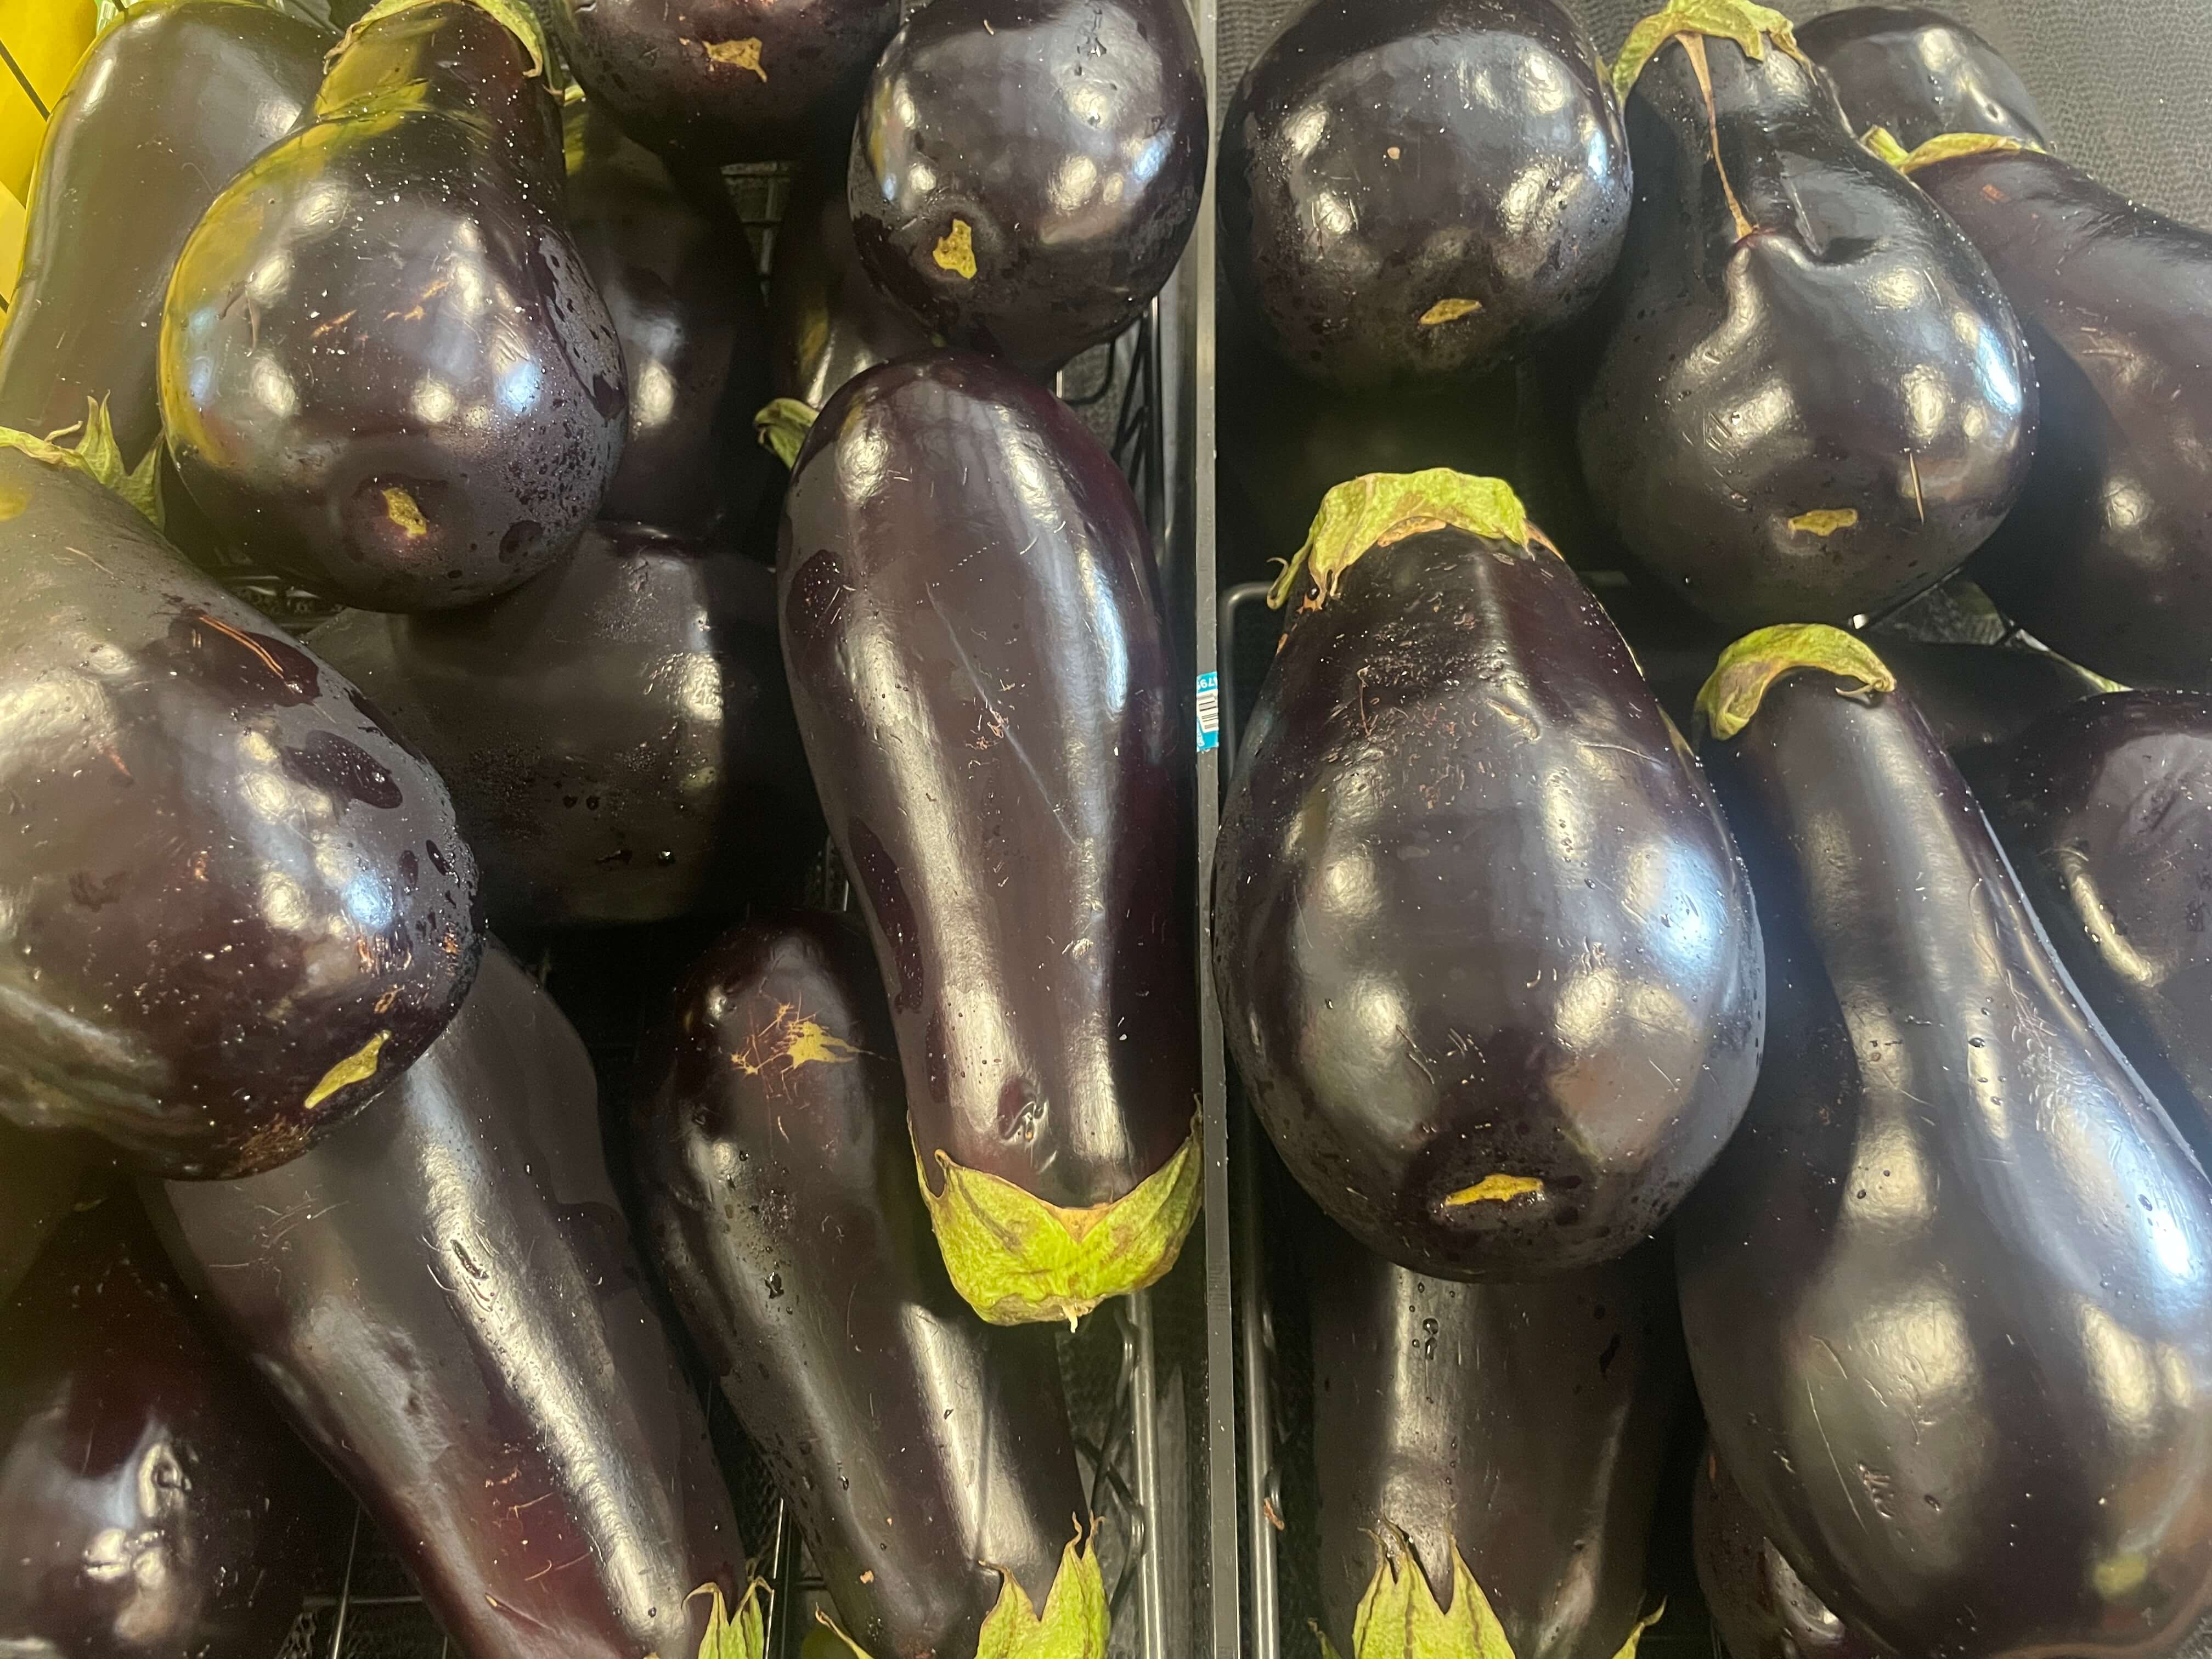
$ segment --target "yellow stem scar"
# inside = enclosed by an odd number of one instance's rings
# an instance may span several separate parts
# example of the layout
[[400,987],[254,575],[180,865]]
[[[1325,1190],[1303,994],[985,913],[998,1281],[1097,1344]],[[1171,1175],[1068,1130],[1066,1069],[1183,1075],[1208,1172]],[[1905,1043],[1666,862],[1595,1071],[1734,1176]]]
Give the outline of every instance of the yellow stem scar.
[[1500,1173],[1488,1175],[1480,1182],[1451,1194],[1443,1200],[1444,1207],[1461,1207],[1483,1202],[1505,1202],[1530,1193],[1541,1191],[1545,1184],[1540,1178]]
[[1812,510],[1793,517],[1787,521],[1790,528],[1796,532],[1824,538],[1840,531],[1856,527],[1859,522],[1859,514],[1855,508]]
[[1464,298],[1448,298],[1438,301],[1424,313],[1419,320],[1420,326],[1431,327],[1449,323],[1479,312],[1483,308],[1480,301]]
[[946,235],[939,241],[933,252],[933,261],[942,269],[957,273],[964,279],[973,281],[979,270],[975,255],[971,227],[964,220],[955,217]]
[[305,1099],[303,1109],[313,1111],[344,1087],[369,1079],[376,1073],[380,1055],[391,1034],[386,1031],[377,1033],[361,1049],[331,1066]]

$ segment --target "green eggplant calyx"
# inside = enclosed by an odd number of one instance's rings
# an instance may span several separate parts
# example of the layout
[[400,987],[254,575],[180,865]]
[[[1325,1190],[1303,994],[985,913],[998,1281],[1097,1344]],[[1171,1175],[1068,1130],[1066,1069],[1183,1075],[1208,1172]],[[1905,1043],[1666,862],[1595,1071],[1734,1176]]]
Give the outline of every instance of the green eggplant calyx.
[[1003,1583],[1000,1595],[981,1628],[974,1659],[1104,1659],[1109,1644],[1109,1612],[1095,1547],[1085,1547],[1085,1530],[1079,1524],[1074,1539],[1066,1546],[1041,1614],[1012,1573],[998,1567]]
[[[532,76],[543,76],[548,59],[544,38],[536,14],[523,0],[465,0],[501,23],[523,46],[530,56]],[[448,3],[450,0],[379,0],[349,28],[325,58],[328,64],[347,51],[362,32],[389,17],[428,5]]]
[[797,457],[819,413],[812,405],[797,398],[778,398],[763,406],[756,415],[754,422],[758,442],[775,454],[788,471],[795,466]]
[[1069,1209],[1052,1205],[1005,1179],[956,1164],[940,1148],[934,1157],[943,1176],[943,1192],[934,1191],[918,1146],[915,1168],[943,1259],[954,1287],[987,1322],[1005,1325],[1066,1321],[1071,1328],[1102,1302],[1152,1285],[1170,1270],[1199,1211],[1202,1185],[1196,1118],[1188,1138],[1164,1164],[1124,1196],[1097,1206]]
[[1309,609],[1334,596],[1344,574],[1367,551],[1427,531],[1452,527],[1526,549],[1532,544],[1551,545],[1529,522],[1522,502],[1506,481],[1439,468],[1407,474],[1370,473],[1340,484],[1328,491],[1305,543],[1285,566],[1267,596],[1270,606],[1280,610],[1295,593],[1302,573],[1313,583]]
[[1862,145],[1877,158],[1900,172],[1904,171],[1910,157],[1905,148],[1886,127],[1876,125],[1869,129],[1861,137]]
[[769,1589],[763,1579],[750,1580],[734,1613],[726,1607],[720,1584],[711,1581],[692,1590],[686,1601],[703,1596],[711,1598],[708,1623],[696,1650],[696,1659],[763,1659],[766,1651],[763,1600]]
[[1631,31],[1611,71],[1617,96],[1624,103],[1644,67],[1668,40],[1686,36],[1706,36],[1730,40],[1752,61],[1764,61],[1769,43],[1811,69],[1811,61],[1796,45],[1790,20],[1779,11],[1750,0],[1670,0],[1662,10],[1643,18]]
[[1844,695],[1892,692],[1897,687],[1894,675],[1863,641],[1841,629],[1823,624],[1785,624],[1758,629],[1726,647],[1697,699],[1696,711],[1716,738],[1726,741],[1739,733],[1756,714],[1768,690],[1785,675],[1802,669],[1817,670],[1853,683]]
[[1933,163],[1951,159],[1987,153],[2041,152],[2040,147],[2013,138],[1978,132],[1956,132],[1940,135],[1925,142],[1893,164],[1908,176]]
[[[0,447],[15,449],[43,463],[77,471],[125,500],[160,531],[163,526],[158,465],[160,444],[154,445],[136,467],[126,468],[115,439],[106,399],[88,399],[86,420],[40,438],[13,428],[0,428]],[[73,446],[60,441],[77,434]]]
[[1449,1608],[1440,1606],[1405,1533],[1386,1521],[1376,1529],[1378,1565],[1354,1613],[1351,1659],[1515,1659],[1514,1651],[1501,1624],[1454,1540],[1451,1553],[1452,1576]]

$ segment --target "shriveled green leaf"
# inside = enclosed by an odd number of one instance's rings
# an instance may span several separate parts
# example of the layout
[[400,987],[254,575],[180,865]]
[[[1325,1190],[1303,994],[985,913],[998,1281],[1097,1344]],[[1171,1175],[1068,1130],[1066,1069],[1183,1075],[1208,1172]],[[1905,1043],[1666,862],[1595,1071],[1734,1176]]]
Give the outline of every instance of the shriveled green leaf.
[[1542,538],[1530,526],[1522,502],[1506,481],[1439,468],[1407,474],[1368,474],[1337,485],[1327,493],[1306,541],[1282,570],[1268,596],[1269,605],[1280,609],[1296,595],[1302,574],[1309,580],[1317,600],[1334,597],[1344,573],[1371,550],[1424,530],[1451,527],[1525,548]]
[[757,1578],[750,1583],[733,1615],[727,1607],[720,1584],[711,1581],[696,1588],[686,1600],[706,1596],[711,1598],[708,1623],[696,1651],[696,1659],[763,1659],[766,1646],[763,1602],[769,1586]]
[[[76,471],[125,499],[160,530],[162,526],[158,481],[158,443],[135,469],[125,470],[115,438],[106,400],[88,398],[87,419],[42,438],[14,428],[0,428],[0,447],[16,450],[47,465]],[[75,435],[74,444],[61,441]]]
[[1869,645],[1855,635],[1826,624],[1786,624],[1754,630],[1725,649],[1697,699],[1696,711],[1716,737],[1725,741],[1739,733],[1756,714],[1769,689],[1785,675],[1799,670],[1815,669],[1850,683],[1850,694],[1887,693],[1896,689],[1895,677]]
[[1404,1532],[1386,1522],[1376,1531],[1378,1567],[1355,1613],[1352,1659],[1516,1659],[1498,1619],[1454,1541],[1449,1607],[1440,1607]]
[[1611,71],[1617,95],[1624,104],[1643,68],[1669,39],[1688,35],[1723,39],[1735,44],[1751,61],[1763,61],[1770,44],[1811,68],[1811,62],[1796,45],[1790,19],[1779,11],[1751,0],[1672,0],[1662,9],[1643,19],[1632,27]]
[[802,400],[779,397],[763,407],[754,416],[757,441],[775,453],[788,471],[793,468],[807,436],[817,417],[818,411]]

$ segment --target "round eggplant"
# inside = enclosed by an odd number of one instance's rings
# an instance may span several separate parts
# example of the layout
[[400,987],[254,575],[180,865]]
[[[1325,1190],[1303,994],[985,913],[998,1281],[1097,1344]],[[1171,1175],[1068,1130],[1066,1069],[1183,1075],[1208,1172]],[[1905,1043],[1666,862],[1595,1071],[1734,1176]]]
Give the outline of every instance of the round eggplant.
[[2050,148],[2040,112],[2012,66],[1976,32],[1934,10],[1917,6],[1878,4],[1845,7],[1811,21],[1797,29],[1797,42],[1830,80],[1855,132],[1881,127],[1909,148],[1953,132],[1990,132],[2040,148]]
[[1106,1297],[1151,1284],[1171,1267],[1198,1207],[1200,1173],[1194,1113],[1199,1070],[1188,876],[1188,717],[1161,609],[1148,532],[1126,480],[1073,410],[1006,367],[967,353],[935,353],[878,368],[841,390],[813,429],[788,490],[778,561],[780,619],[795,708],[825,813],[867,915],[892,1010],[922,1187],[955,1287],[994,1322],[1076,1318]]
[[1212,872],[1214,968],[1231,1049],[1258,1113],[1291,1172],[1323,1211],[1371,1250],[1415,1272],[1457,1279],[1539,1278],[1621,1256],[1664,1220],[1733,1131],[1750,1096],[1764,1031],[1761,957],[1748,883],[1700,772],[1604,614],[1498,481],[1434,473],[1356,480],[1334,492],[1273,598],[1297,605],[1262,690],[1224,812]]
[[1041,375],[1133,324],[1173,271],[1199,213],[1209,147],[1205,74],[1197,37],[1185,0],[932,0],[902,27],[877,64],[853,139],[848,205],[862,264],[881,289],[951,343],[988,350]]
[[1603,347],[1579,410],[1578,447],[1592,496],[1632,554],[1729,629],[1808,619],[1840,623],[1892,608],[1955,570],[1995,529],[2026,485],[2035,431],[2035,380],[2018,322],[1981,258],[1950,221],[1858,143],[1782,15],[1744,0],[1683,0],[1637,26],[1617,67],[1636,163],[1636,200],[1619,280],[1606,305]]
[[1303,373],[1346,391],[1447,383],[1498,362],[1584,310],[1605,285],[1622,248],[1631,213],[1631,163],[1617,100],[1586,30],[1554,0],[1312,0],[1254,60],[1228,107],[1218,169],[1223,269],[1272,347]]
[[1694,1489],[1692,1520],[1696,1575],[1717,1634],[1729,1659],[1880,1659],[1883,1650],[1852,1632],[1803,1583],[1765,1534],[1738,1486],[1708,1446]]
[[442,783],[350,684],[185,563],[131,507],[40,446],[51,460],[0,447],[0,562],[14,597],[0,621],[0,769],[13,815],[0,864],[0,1115],[29,1128],[91,1132],[150,1173],[189,1178],[245,1175],[283,1162],[337,1125],[425,1050],[459,1006],[480,953],[477,872]]
[[866,1654],[963,1656],[1002,1650],[983,1638],[988,1626],[1033,1624],[1060,1579],[1060,1641],[1085,1632],[1070,1651],[1106,1651],[1106,1605],[1095,1556],[1070,1541],[1087,1515],[1049,1331],[994,1328],[977,1321],[948,1282],[916,1183],[894,1033],[864,932],[820,915],[750,924],[720,939],[695,969],[645,1046],[630,1136],[654,1256],[750,1439],[768,1461],[848,1632]]
[[1678,1271],[1686,1335],[1714,1444],[1764,1531],[1820,1601],[1877,1646],[1916,1655],[2175,1652],[2212,1599],[2212,1187],[2169,1120],[2073,988],[1967,787],[1885,665],[1856,638],[1818,627],[1765,629],[1729,648],[1699,702],[1706,750],[1759,894],[1771,995],[1767,1057],[1747,1119],[1677,1218]]
[[451,781],[456,813],[483,865],[484,908],[496,929],[519,938],[556,927],[657,921],[696,914],[734,914],[753,901],[791,900],[822,845],[822,823],[793,718],[777,641],[773,574],[739,554],[605,524],[594,527],[562,566],[524,589],[463,611],[410,617],[354,611],[314,631],[310,645],[360,685],[398,731]]
[[[564,221],[559,112],[536,67],[542,48],[472,0],[411,0],[358,24],[338,49],[307,128],[258,160],[218,196],[179,258],[164,309],[160,367],[162,420],[182,482],[218,536],[244,556],[339,603],[413,611],[467,605],[514,587],[559,559],[596,514],[621,455],[626,408],[620,343]],[[501,19],[529,14],[499,0]]]
[[803,153],[817,124],[844,110],[899,22],[900,0],[542,0],[563,57],[592,102],[605,108],[635,139],[665,155],[696,163],[790,159]]
[[128,10],[87,52],[49,119],[25,229],[21,269],[0,343],[0,424],[44,435],[83,419],[88,401],[106,400],[119,450],[134,463],[160,439],[156,357],[163,300],[185,241],[215,198],[248,163],[296,129],[315,99],[331,35],[265,6],[242,6],[231,0],[154,0]]
[[380,1525],[456,1650],[475,1659],[636,1659],[650,1654],[718,1659],[700,1640],[732,1594],[745,1594],[735,1619],[762,1651],[744,1555],[696,1401],[661,1323],[605,1168],[593,1073],[582,1043],[548,998],[512,958],[494,947],[460,1015],[429,1053],[347,1127],[282,1170],[243,1182],[143,1184],[153,1221],[193,1292],[273,1389],[286,1415]]

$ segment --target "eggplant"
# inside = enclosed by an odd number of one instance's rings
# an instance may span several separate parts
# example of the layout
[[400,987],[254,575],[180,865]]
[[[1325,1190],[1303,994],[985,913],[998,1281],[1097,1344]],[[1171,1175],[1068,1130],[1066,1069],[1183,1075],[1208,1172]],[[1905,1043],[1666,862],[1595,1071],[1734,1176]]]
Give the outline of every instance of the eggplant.
[[844,111],[898,23],[901,0],[542,0],[562,55],[592,102],[604,107],[636,141],[673,158],[714,167],[728,161],[792,159],[803,152],[815,127]]
[[1618,103],[1586,29],[1554,0],[1310,0],[1252,61],[1228,106],[1218,169],[1223,270],[1273,348],[1302,373],[1344,391],[1446,386],[1502,362],[1584,311],[1607,282],[1628,232],[1632,166]]
[[35,1134],[15,1128],[0,1118],[0,1306],[4,1304],[36,1259],[48,1236],[72,1210],[82,1170],[82,1150],[60,1136]]
[[696,964],[646,1041],[629,1128],[653,1255],[741,1423],[792,1507],[846,1632],[864,1653],[896,1659],[996,1653],[1007,1632],[1033,1629],[1048,1608],[1044,1639],[1103,1656],[1108,1610],[1095,1554],[1079,1547],[1087,1513],[1049,1331],[979,1322],[947,1279],[915,1182],[895,1036],[865,933],[817,914],[752,922],[724,937]]
[[1747,1121],[1677,1219],[1678,1276],[1688,1348],[1715,1448],[1768,1536],[1820,1601],[1880,1647],[1923,1655],[2173,1652],[2212,1598],[2212,1183],[2069,980],[1969,790],[1888,670],[1862,640],[1818,626],[1763,630],[1730,647],[1699,701],[1706,752],[1758,890],[1771,1001],[1767,1060]]
[[1213,968],[1231,1051],[1259,1116],[1291,1171],[1322,1210],[1370,1250],[1414,1272],[1451,1279],[1536,1279],[1622,1256],[1663,1221],[1732,1133],[1751,1095],[1765,1025],[1761,960],[1749,884],[1698,769],[1608,620],[1500,481],[1437,472],[1355,480],[1335,489],[1270,599],[1295,607],[1262,690],[1223,814],[1212,870]]
[[310,645],[352,679],[451,782],[458,818],[483,862],[484,908],[495,930],[517,938],[557,927],[658,921],[695,914],[733,915],[750,902],[793,899],[822,846],[823,827],[781,663],[773,574],[735,551],[603,523],[553,572],[519,591],[462,611],[410,617],[354,611],[311,634]]
[[286,1416],[382,1527],[456,1650],[473,1659],[636,1659],[653,1654],[715,1659],[701,1640],[741,1590],[737,1621],[758,1655],[758,1604],[746,1587],[746,1559],[694,1395],[659,1317],[605,1169],[592,1065],[573,1029],[513,958],[494,947],[461,1012],[437,1045],[347,1127],[280,1170],[240,1182],[143,1184],[153,1222],[194,1295],[274,1391]]
[[2198,435],[2212,414],[2212,235],[2132,204],[2061,159],[1969,136],[1934,141],[1905,161],[1911,177],[1973,240],[2027,325],[2040,381],[2045,436],[2019,508],[1975,559],[1972,574],[2000,606],[2045,643],[2091,669],[2126,684],[2212,690],[2212,461]]
[[324,1583],[337,1494],[295,1439],[269,1426],[268,1407],[250,1376],[208,1342],[132,1194],[123,1189],[66,1222],[13,1299],[0,1310],[0,1650],[27,1658],[131,1655],[143,1659],[275,1659],[310,1590]]
[[1616,67],[1636,162],[1635,210],[1578,421],[1579,454],[1594,500],[1632,554],[1728,629],[1885,612],[1949,574],[1990,536],[2026,486],[2035,433],[2035,379],[2018,322],[1982,259],[1954,225],[1854,140],[1829,89],[1779,14],[1745,0],[1683,0],[1637,26]]
[[599,506],[600,519],[646,525],[685,538],[730,533],[744,527],[770,484],[774,467],[752,439],[753,414],[769,397],[769,324],[758,286],[747,279],[755,264],[744,226],[729,205],[701,207],[702,192],[684,190],[661,159],[631,141],[595,106],[580,103],[565,112],[569,224],[584,264],[607,308],[621,349],[629,394],[622,458]]
[[[1645,1556],[1669,1426],[1687,1383],[1668,1255],[1656,1247],[1571,1276],[1535,1284],[1466,1285],[1426,1278],[1390,1265],[1310,1211],[1291,1224],[1310,1297],[1314,1391],[1313,1455],[1318,1476],[1322,1629],[1334,1650],[1352,1659],[1392,1655],[1495,1652],[1479,1635],[1500,1632],[1513,1659],[1632,1659],[1646,1617]],[[1437,1639],[1433,1648],[1407,1640],[1409,1628]]]
[[877,62],[853,137],[848,201],[860,260],[879,288],[950,343],[989,351],[1039,375],[1132,325],[1171,275],[1199,214],[1209,150],[1206,82],[1197,33],[1184,0],[933,0],[906,21]]
[[1693,1549],[1698,1582],[1720,1643],[1730,1659],[1878,1659],[1883,1651],[1851,1631],[1814,1595],[1765,1535],[1739,1487],[1708,1446],[1694,1489],[1692,1516]]
[[155,359],[164,295],[185,241],[219,191],[261,154],[295,131],[314,100],[331,38],[325,31],[264,6],[242,6],[231,0],[157,0],[135,6],[103,33],[81,63],[50,118],[25,229],[22,263],[0,349],[0,424],[43,435],[82,421],[88,401],[106,400],[118,445],[134,464],[161,436]]
[[1875,644],[1883,659],[1951,758],[1978,782],[1982,766],[2046,715],[2112,689],[2110,684],[2051,652],[2009,646],[1908,641],[1883,638]]
[[185,244],[167,297],[159,350],[162,423],[184,486],[221,538],[246,558],[343,605],[408,611],[465,605],[512,588],[557,561],[597,512],[621,455],[627,404],[620,343],[563,216],[562,152],[557,107],[539,72],[544,46],[514,0],[408,0],[377,8],[341,42],[305,130],[262,156],[221,193]]
[[186,564],[122,498],[83,475],[84,457],[16,436],[0,442],[0,566],[15,596],[0,623],[0,761],[14,824],[0,867],[9,900],[0,933],[0,1117],[35,1130],[89,1132],[148,1172],[185,1179],[250,1174],[283,1162],[336,1127],[426,1049],[460,1006],[481,951],[476,869],[442,783],[350,684]]
[[1855,132],[1881,127],[1911,148],[1944,134],[1963,131],[1996,133],[2045,149],[2051,147],[2038,105],[2013,68],[1981,35],[1940,12],[1920,6],[1878,4],[1845,7],[1812,20],[1797,29],[1798,44],[1830,81]]
[[780,623],[797,718],[829,824],[866,914],[897,1036],[920,1181],[953,1285],[992,1323],[1077,1319],[1104,1298],[1148,1285],[1171,1267],[1200,1201],[1195,1103],[1199,1062],[1188,873],[1190,725],[1161,607],[1148,532],[1127,482],[1074,411],[1008,368],[973,354],[944,351],[872,369],[833,397],[800,454],[788,492],[777,561]]

